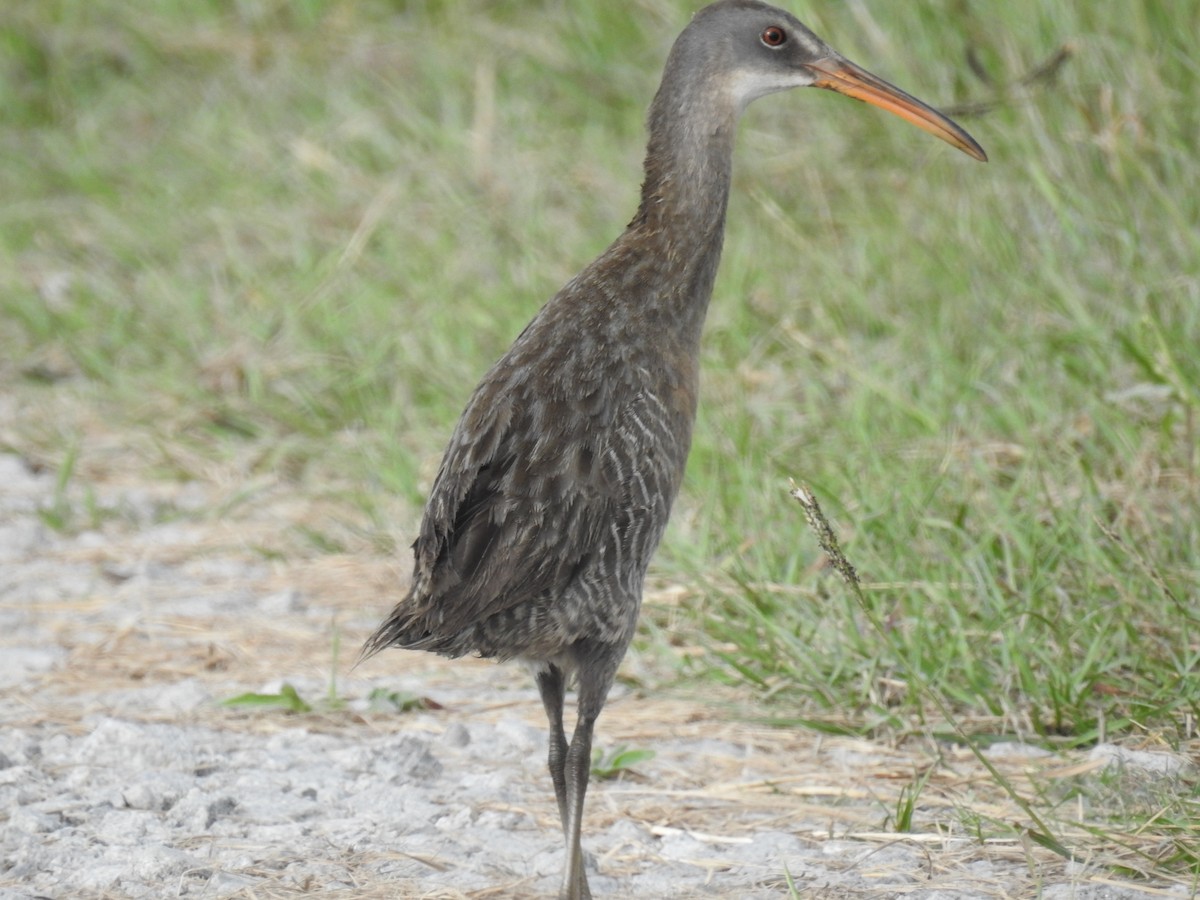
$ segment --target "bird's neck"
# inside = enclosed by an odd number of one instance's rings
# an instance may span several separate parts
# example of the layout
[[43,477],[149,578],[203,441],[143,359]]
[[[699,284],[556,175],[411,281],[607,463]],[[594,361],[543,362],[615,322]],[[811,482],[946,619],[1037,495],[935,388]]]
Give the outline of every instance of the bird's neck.
[[714,225],[718,231],[723,224],[730,185],[734,136],[738,117],[736,110],[715,89],[705,90],[702,85],[683,92],[670,90],[665,82],[652,104],[649,116],[649,138],[645,163],[645,175],[638,217],[651,223],[672,221],[690,225],[679,237],[685,237],[697,228]]
[[639,243],[639,252],[662,265],[661,290],[644,301],[661,307],[655,310],[677,329],[681,337],[698,342],[720,259],[730,185],[734,136],[738,113],[714,88],[664,81],[650,109],[649,122],[650,133],[640,207],[626,234]]

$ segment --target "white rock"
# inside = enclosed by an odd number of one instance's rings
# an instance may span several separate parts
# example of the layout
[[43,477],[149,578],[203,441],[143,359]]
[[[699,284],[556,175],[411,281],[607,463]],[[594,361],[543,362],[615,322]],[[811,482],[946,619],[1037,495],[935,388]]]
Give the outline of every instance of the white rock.
[[156,707],[162,712],[177,713],[188,712],[201,707],[210,702],[211,696],[199,681],[192,677],[160,689],[154,699]]
[[161,800],[154,790],[145,784],[141,783],[126,788],[122,793],[122,799],[125,805],[131,809],[148,810],[159,808]]
[[1019,741],[1001,741],[983,749],[983,754],[989,758],[1000,760],[1012,760],[1042,758],[1054,755],[1051,751],[1034,745]]
[[1089,759],[1105,761],[1108,767],[1121,766],[1151,774],[1166,775],[1177,775],[1193,767],[1193,763],[1186,758],[1173,753],[1162,751],[1145,751],[1129,749],[1113,744],[1099,744],[1089,752]]

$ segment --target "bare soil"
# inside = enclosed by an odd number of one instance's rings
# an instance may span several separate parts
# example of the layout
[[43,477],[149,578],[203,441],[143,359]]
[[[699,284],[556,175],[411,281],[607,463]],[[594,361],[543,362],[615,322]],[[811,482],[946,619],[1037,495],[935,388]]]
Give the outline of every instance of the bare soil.
[[[555,896],[563,851],[545,758],[544,722],[537,695],[523,670],[472,660],[448,662],[421,654],[391,653],[349,670],[357,646],[397,596],[407,572],[378,556],[292,553],[282,536],[323,513],[317,501],[296,499],[286,483],[256,483],[253,503],[234,504],[247,485],[144,483],[126,471],[57,493],[55,478],[14,455],[0,456],[0,898],[270,898],[320,896],[458,898]],[[591,885],[598,898],[788,897],[837,898],[1126,898],[1195,896],[1191,885],[1115,876],[1116,848],[1092,847],[1083,862],[1068,862],[1028,839],[980,839],[963,825],[972,817],[1021,823],[1023,817],[968,751],[916,739],[894,746],[751,724],[737,694],[698,684],[692,691],[635,689],[627,683],[617,688],[598,727],[599,744],[654,749],[658,755],[617,778],[592,781],[585,826]],[[1052,784],[1104,769],[1116,752],[1056,756],[1022,745],[999,745],[990,758],[1018,787]],[[307,714],[223,706],[219,701],[249,691],[274,692],[286,681],[316,708]],[[430,701],[423,710],[373,709],[367,697],[376,687]],[[909,834],[883,827],[924,775]],[[650,662],[632,653],[625,669],[649,684]],[[1185,764],[1158,752],[1142,761],[1149,771]]]

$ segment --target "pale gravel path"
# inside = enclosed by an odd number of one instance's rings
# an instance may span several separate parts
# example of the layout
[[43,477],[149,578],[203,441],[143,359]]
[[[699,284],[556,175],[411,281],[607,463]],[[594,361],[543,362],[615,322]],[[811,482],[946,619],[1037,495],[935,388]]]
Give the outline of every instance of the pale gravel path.
[[[227,710],[214,701],[285,678],[311,700],[326,690],[334,622],[356,643],[386,605],[394,576],[383,563],[349,559],[267,562],[252,549],[284,527],[268,507],[234,525],[203,514],[216,506],[208,489],[158,485],[77,485],[69,499],[76,509],[104,508],[101,530],[57,534],[36,515],[54,500],[54,477],[33,472],[14,455],[0,456],[0,900],[22,898],[523,897],[553,896],[561,862],[537,697],[522,672],[473,661],[449,665],[418,654],[388,654],[338,681],[348,710],[300,716]],[[1164,884],[1142,891],[1040,854],[1032,866],[1016,846],[980,847],[968,841],[895,841],[871,834],[906,781],[893,776],[927,760],[880,747],[742,726],[693,701],[643,698],[623,689],[600,722],[599,743],[629,741],[659,750],[631,779],[593,785],[584,842],[593,859],[592,886],[598,898],[782,897],[786,868],[805,896],[933,899],[1018,897],[1090,900],[1193,895]],[[370,713],[363,698],[376,685],[435,698],[444,709],[393,715]]]

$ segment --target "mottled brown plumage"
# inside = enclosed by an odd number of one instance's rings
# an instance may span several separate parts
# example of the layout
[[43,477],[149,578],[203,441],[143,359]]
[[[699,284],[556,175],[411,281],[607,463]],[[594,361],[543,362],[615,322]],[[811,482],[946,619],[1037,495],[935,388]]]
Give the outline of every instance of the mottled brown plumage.
[[[722,0],[700,11],[674,44],[649,116],[649,137],[641,204],[624,234],[549,301],[477,386],[449,442],[416,539],[413,586],[363,649],[366,657],[387,646],[527,661],[533,669],[550,724],[549,764],[568,847],[561,897],[590,897],[579,842],[593,727],[635,629],[647,565],[660,540],[683,476],[697,404],[699,340],[721,252],[736,123],[747,103],[767,93],[808,84],[828,88],[883,106],[983,160],[983,152],[964,131],[926,106],[843,59],[787,13],[755,0]],[[573,673],[578,683],[578,717],[570,745],[562,724],[565,681]]]

